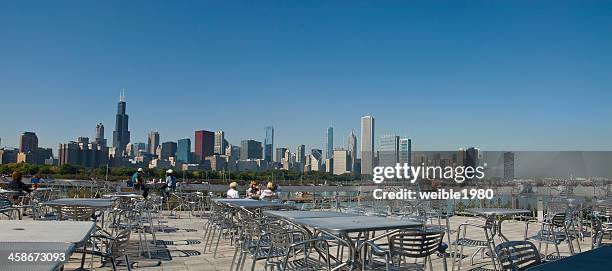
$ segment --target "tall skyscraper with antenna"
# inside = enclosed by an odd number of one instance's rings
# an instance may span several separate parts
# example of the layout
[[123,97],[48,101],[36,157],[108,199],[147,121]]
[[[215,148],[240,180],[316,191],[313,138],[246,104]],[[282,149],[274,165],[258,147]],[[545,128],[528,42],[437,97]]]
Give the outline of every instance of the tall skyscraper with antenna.
[[120,98],[118,104],[116,116],[116,121],[115,130],[113,133],[113,147],[115,147],[117,153],[122,153],[125,149],[127,145],[130,141],[130,133],[128,127],[128,116],[126,113],[126,108],[125,93],[123,89],[120,93]]

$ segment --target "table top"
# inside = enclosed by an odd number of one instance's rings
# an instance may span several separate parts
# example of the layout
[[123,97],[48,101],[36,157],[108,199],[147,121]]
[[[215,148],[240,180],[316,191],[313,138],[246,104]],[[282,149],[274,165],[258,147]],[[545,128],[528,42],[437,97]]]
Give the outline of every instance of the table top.
[[40,204],[51,206],[81,206],[99,208],[111,208],[114,202],[112,199],[88,198],[65,198],[63,199],[57,199],[42,203]]
[[108,194],[103,196],[103,197],[108,198],[142,198],[142,195],[136,194],[137,193],[125,192],[116,192],[118,193]]
[[467,212],[479,215],[484,215],[488,216],[495,215],[514,215],[530,213],[532,212],[530,210],[522,209],[497,208],[469,208],[471,209],[466,209]]
[[267,210],[263,212],[266,216],[271,216],[291,220],[302,218],[319,218],[340,217],[351,217],[358,216],[355,214],[345,213],[329,211],[281,211]]
[[590,270],[588,271],[610,270],[610,266],[612,263],[612,246],[604,246],[599,248],[581,253],[554,261],[526,269],[529,271],[542,271],[573,270]]
[[285,206],[282,203],[262,200],[244,199],[213,199],[213,201],[215,201],[219,203],[222,203],[234,208],[238,207],[247,208],[247,209],[252,208],[276,207],[281,207]]
[[[45,242],[10,242],[0,241],[0,266],[2,266],[1,270],[18,271],[24,270],[25,271],[43,271],[56,270],[68,260],[75,248],[74,244],[67,243]],[[12,261],[8,259],[10,253],[38,253],[38,261]],[[61,262],[60,255],[50,255],[47,253],[62,253],[65,260]],[[50,261],[45,260],[50,256],[52,257]],[[46,257],[44,262],[41,257]],[[41,256],[42,252],[43,253],[48,255]],[[35,254],[31,254],[35,257]]]
[[337,217],[315,218],[300,218],[292,220],[294,223],[326,231],[337,234],[343,233],[358,232],[381,230],[404,229],[421,227],[424,223],[411,220],[396,220],[383,217],[369,216],[350,216],[348,217]]
[[0,222],[0,238],[1,242],[49,242],[70,243],[79,244],[84,242],[89,239],[90,234],[95,230],[95,226],[94,222],[86,221],[81,222],[71,221],[40,221],[18,220],[4,220]]
[[0,193],[5,194],[20,194],[24,192],[12,190],[8,190],[2,189],[0,187]]

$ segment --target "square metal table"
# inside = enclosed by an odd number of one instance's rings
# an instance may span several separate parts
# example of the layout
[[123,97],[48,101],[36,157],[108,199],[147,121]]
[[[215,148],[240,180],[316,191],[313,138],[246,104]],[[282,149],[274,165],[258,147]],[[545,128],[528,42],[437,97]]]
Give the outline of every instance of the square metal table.
[[494,217],[494,221],[495,233],[497,235],[505,241],[510,241],[502,232],[502,223],[508,216],[527,214],[531,213],[531,211],[526,209],[521,209],[499,208],[469,208],[465,211],[476,215],[487,217]]
[[[0,270],[15,271],[48,271],[61,269],[61,267],[68,261],[70,256],[75,251],[75,245],[70,243],[46,242],[14,242],[0,241]],[[36,260],[28,261],[20,261],[20,255],[30,256]],[[12,252],[13,260],[8,259]]]
[[288,220],[292,220],[304,218],[321,218],[342,217],[353,217],[358,215],[353,214],[337,212],[329,211],[297,211],[299,210],[292,211],[285,211],[267,210],[262,212],[264,215],[279,218]]
[[364,233],[365,238],[369,240],[370,232],[385,230],[389,231],[381,236],[375,237],[377,238],[394,233],[394,232],[405,229],[414,229],[423,227],[423,223],[418,221],[408,220],[396,220],[383,217],[369,216],[346,216],[342,217],[299,218],[291,220],[292,223],[302,226],[306,228],[308,227],[334,238],[345,245],[349,249],[350,260],[335,267],[334,270],[337,270],[346,266],[355,267],[360,257],[358,252],[363,248],[357,246],[357,243],[353,241],[349,234],[352,233]]
[[95,231],[95,223],[88,221],[79,222],[75,221],[41,221],[19,220],[4,220],[0,222],[0,242],[19,242],[23,243],[34,242],[49,242],[64,243],[81,244],[88,240],[90,235]]
[[612,263],[612,246],[602,246],[602,247],[557,260],[529,268],[528,271],[547,271],[570,270],[574,270],[605,271],[610,270]]
[[89,198],[66,198],[53,200],[46,202],[40,204],[42,205],[57,207],[67,206],[86,207],[90,207],[98,209],[103,209],[112,207],[115,202],[111,199]]
[[227,205],[234,208],[239,208],[252,209],[263,208],[286,207],[288,207],[279,202],[268,201],[264,200],[242,199],[213,199],[213,201]]

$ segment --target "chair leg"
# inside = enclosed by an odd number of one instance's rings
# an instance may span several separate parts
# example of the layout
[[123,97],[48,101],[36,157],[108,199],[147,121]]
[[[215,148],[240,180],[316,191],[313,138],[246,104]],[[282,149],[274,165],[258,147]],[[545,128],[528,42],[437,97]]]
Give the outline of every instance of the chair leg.
[[129,259],[127,254],[124,255],[124,256],[126,264],[128,271],[131,271],[131,265],[129,261]]
[[218,248],[221,237],[223,235],[223,231],[221,228],[218,236],[214,252],[213,257],[216,258]]

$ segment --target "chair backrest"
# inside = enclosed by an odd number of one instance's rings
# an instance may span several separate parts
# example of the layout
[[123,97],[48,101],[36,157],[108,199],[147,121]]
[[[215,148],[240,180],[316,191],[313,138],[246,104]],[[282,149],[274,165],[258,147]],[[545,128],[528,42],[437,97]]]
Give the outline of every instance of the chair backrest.
[[90,207],[68,206],[64,206],[59,209],[59,219],[62,220],[83,221],[87,221],[92,219],[93,215],[94,215],[95,209]]
[[12,207],[12,202],[10,200],[2,198],[1,200],[0,198],[0,209],[8,208]]
[[436,252],[440,246],[445,233],[442,231],[402,231],[391,235],[389,238],[389,244],[392,255],[397,255],[412,258],[424,258]]
[[499,244],[494,248],[499,261],[501,270],[524,270],[530,267],[538,265],[541,263],[540,256],[538,251],[534,244],[528,241],[510,241]]
[[553,216],[551,220],[552,225],[556,227],[563,227],[565,226],[566,218],[566,213],[560,213],[553,215]]

